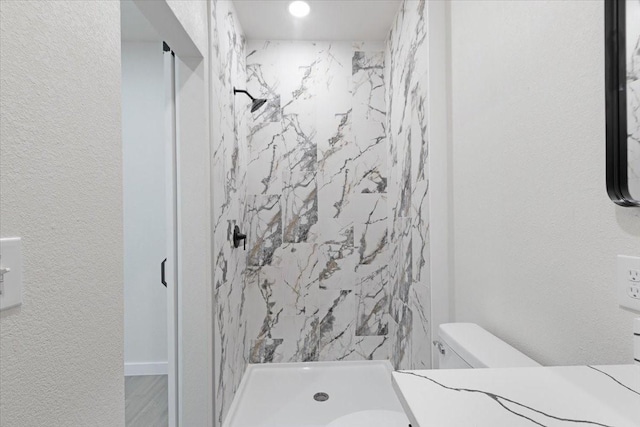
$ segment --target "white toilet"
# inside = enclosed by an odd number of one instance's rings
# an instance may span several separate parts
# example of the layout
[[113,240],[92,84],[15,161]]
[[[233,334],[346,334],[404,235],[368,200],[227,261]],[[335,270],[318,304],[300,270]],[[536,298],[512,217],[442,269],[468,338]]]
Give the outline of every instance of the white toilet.
[[482,328],[476,324],[470,323],[448,323],[439,326],[439,340],[433,342],[439,350],[439,369],[499,368],[522,367],[540,367],[541,365]]

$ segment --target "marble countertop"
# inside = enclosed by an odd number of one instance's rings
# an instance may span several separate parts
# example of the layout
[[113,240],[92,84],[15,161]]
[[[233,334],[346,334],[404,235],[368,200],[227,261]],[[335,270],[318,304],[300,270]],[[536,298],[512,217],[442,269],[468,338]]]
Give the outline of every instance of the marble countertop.
[[394,386],[413,427],[482,426],[500,427],[537,426],[599,426],[640,427],[640,365],[613,365],[607,366],[543,367],[529,368],[397,371],[393,373]]

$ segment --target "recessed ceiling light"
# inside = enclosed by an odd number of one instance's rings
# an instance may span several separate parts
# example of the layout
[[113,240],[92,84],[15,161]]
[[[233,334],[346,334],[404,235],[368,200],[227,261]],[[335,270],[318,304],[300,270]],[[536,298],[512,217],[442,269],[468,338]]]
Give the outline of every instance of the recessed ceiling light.
[[307,16],[310,12],[310,8],[309,4],[305,1],[294,1],[289,4],[289,10],[290,14],[294,16],[299,18]]

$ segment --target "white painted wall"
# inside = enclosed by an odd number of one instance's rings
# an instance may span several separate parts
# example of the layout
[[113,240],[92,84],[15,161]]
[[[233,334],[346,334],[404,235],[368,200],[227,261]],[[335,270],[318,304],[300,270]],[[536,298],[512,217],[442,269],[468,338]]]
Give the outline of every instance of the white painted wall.
[[202,55],[206,57],[208,50],[208,31],[207,8],[207,0],[166,0],[167,4]]
[[21,1],[0,2],[0,235],[23,237],[24,265],[24,301],[23,306],[0,313],[0,424],[4,427],[41,426],[96,426],[115,427],[124,425],[123,346],[123,310],[122,167],[120,93],[120,19],[118,2],[84,2],[58,0],[33,2]]
[[211,192],[210,144],[209,135],[208,2],[203,0],[168,0],[168,4],[199,51],[202,56],[193,56],[181,51],[176,51],[177,85],[177,108],[178,158],[181,163],[189,166],[179,168],[180,202],[178,219],[181,239],[178,243],[182,268],[179,272],[179,297],[183,310],[179,320],[182,333],[181,371],[179,376],[181,400],[181,426],[214,426],[213,312],[212,277]]
[[[431,296],[431,337],[437,340],[439,324],[450,322],[452,314],[452,267],[452,198],[450,120],[450,61],[449,28],[450,9],[449,2],[445,0],[431,0],[427,3],[429,67],[427,92],[429,99],[428,117],[429,159],[429,189],[430,243],[432,248],[430,252]],[[438,368],[439,355],[435,346],[430,346],[432,353],[432,367]]]
[[640,210],[616,207],[605,194],[604,22],[602,2],[586,1],[454,1],[451,9],[454,228],[455,320],[476,322],[544,364],[631,363],[632,357],[631,329],[634,315],[619,308],[614,294],[616,254],[640,255]]
[[207,61],[201,58],[182,58],[178,56],[176,60],[177,75],[178,157],[181,163],[188,166],[179,168],[180,198],[179,213],[181,270],[179,270],[179,297],[183,310],[179,321],[182,328],[180,385],[183,426],[212,426],[214,421],[213,394],[213,322],[211,248],[211,213],[208,78]]
[[125,301],[124,358],[126,375],[136,374],[167,373],[167,290],[160,282],[160,263],[167,257],[166,176],[166,142],[164,62],[161,42],[122,42],[122,114],[124,233],[124,297]]

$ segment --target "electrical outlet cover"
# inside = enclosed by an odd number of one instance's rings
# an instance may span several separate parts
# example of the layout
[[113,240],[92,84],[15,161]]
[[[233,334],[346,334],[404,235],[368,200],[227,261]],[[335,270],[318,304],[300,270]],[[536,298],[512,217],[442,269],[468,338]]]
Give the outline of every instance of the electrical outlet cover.
[[619,255],[617,258],[617,277],[616,282],[619,306],[625,308],[640,312],[640,299],[638,295],[640,287],[640,278],[637,276],[640,271],[640,257],[636,257]]

